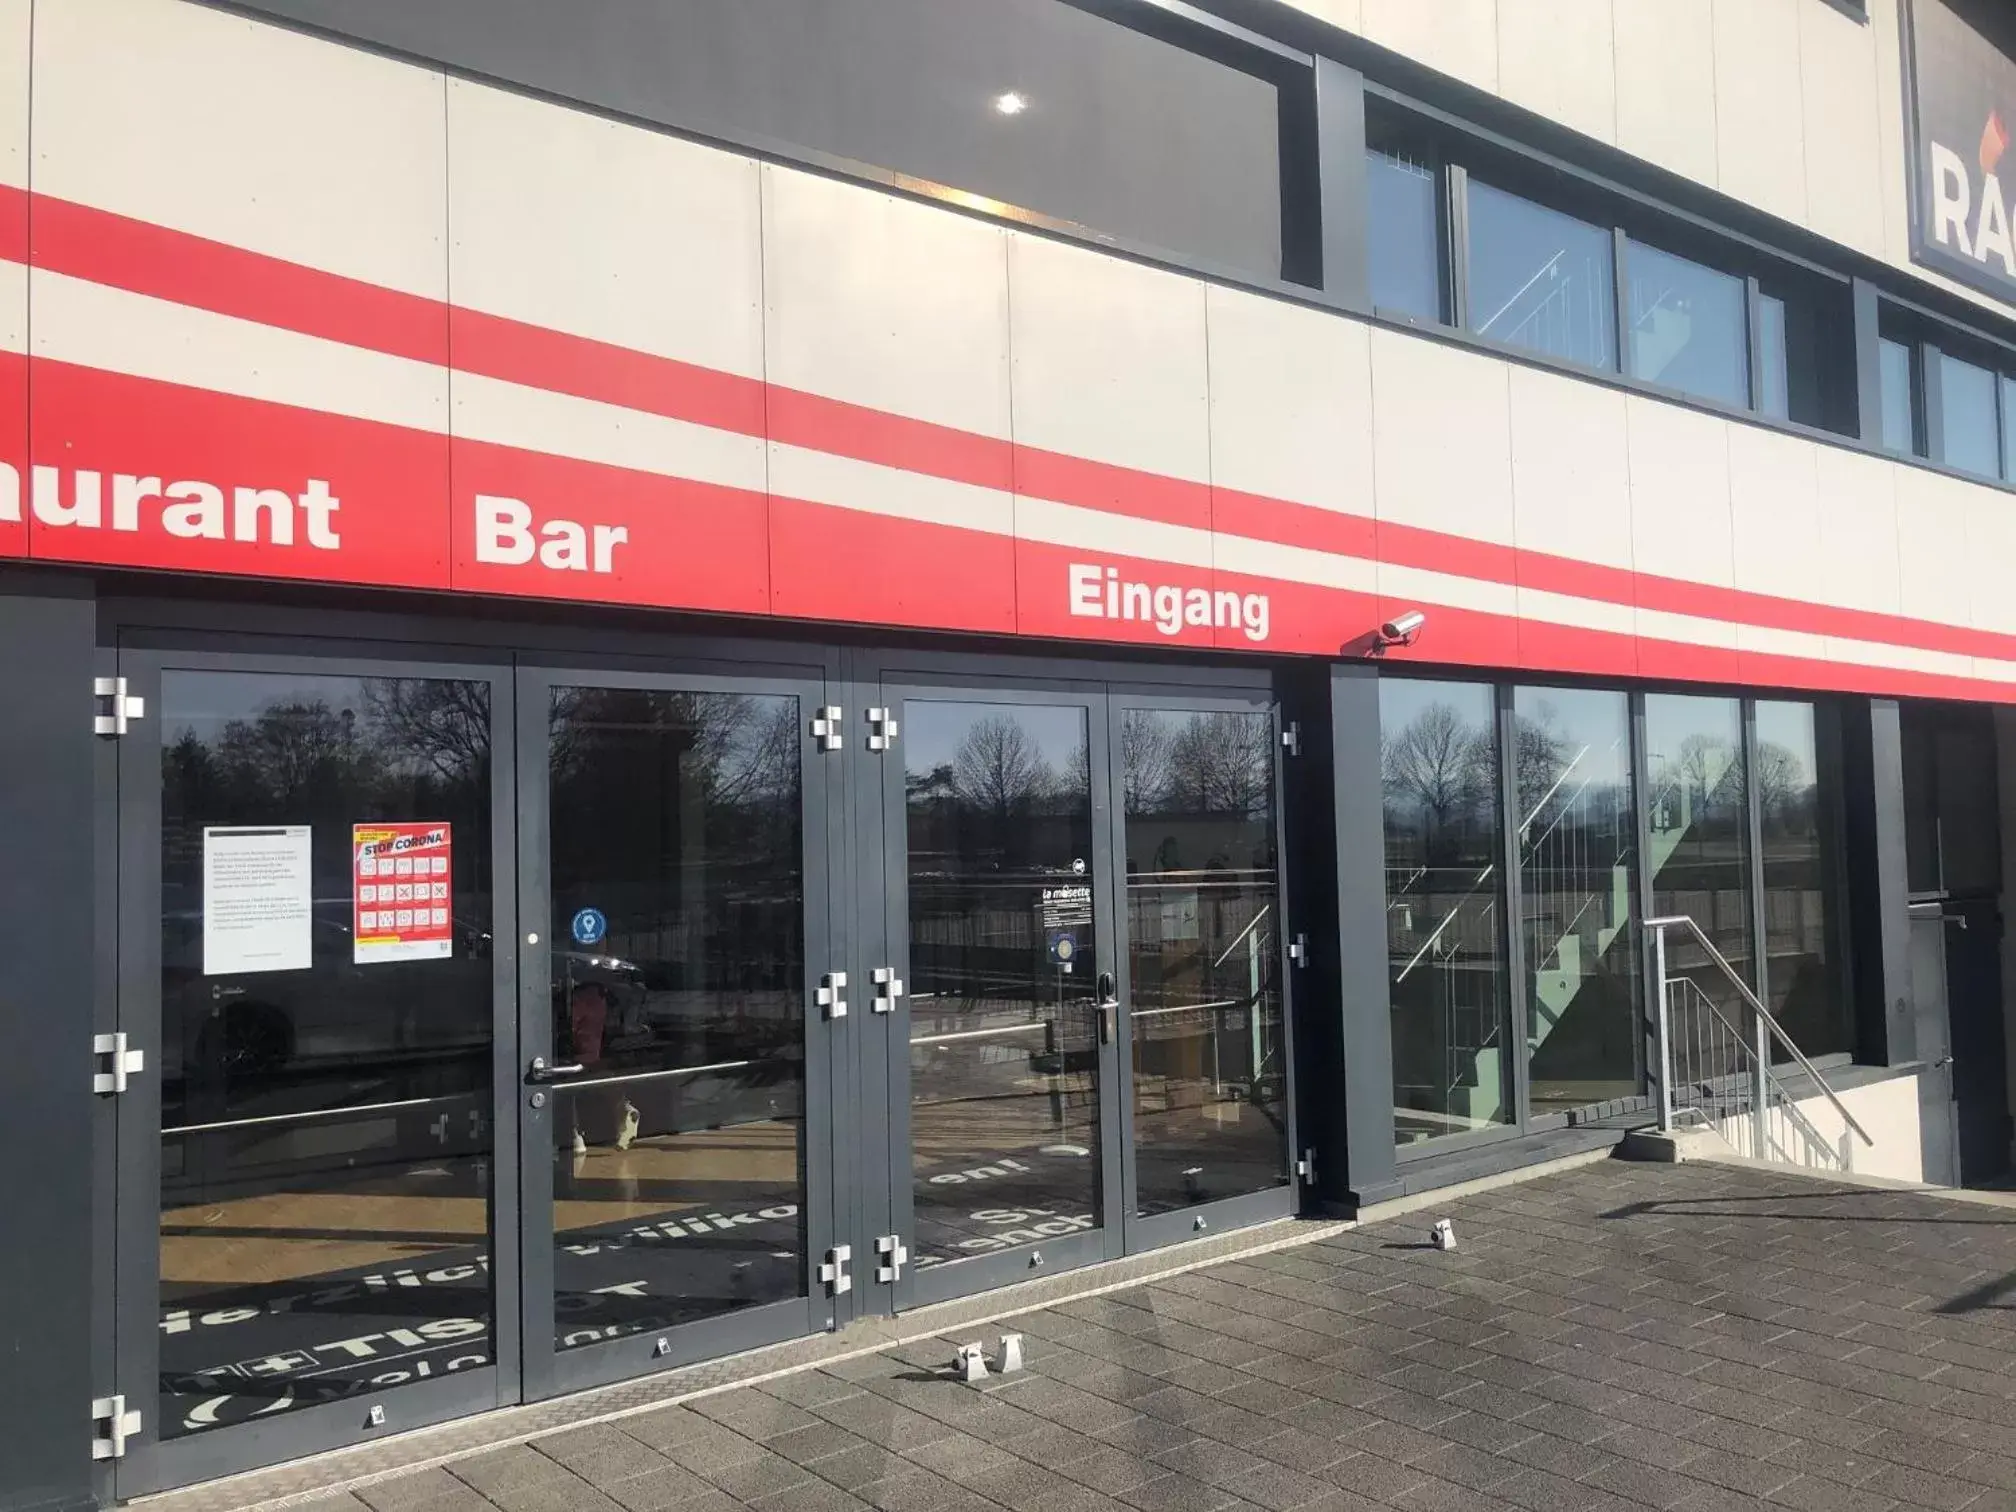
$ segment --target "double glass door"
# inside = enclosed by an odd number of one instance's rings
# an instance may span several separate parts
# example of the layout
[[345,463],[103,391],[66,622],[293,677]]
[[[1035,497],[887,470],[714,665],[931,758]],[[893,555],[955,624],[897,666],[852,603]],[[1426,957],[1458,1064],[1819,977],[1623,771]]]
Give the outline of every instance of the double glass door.
[[122,649],[109,663],[148,712],[101,750],[114,818],[101,840],[115,920],[98,1019],[109,1096],[101,1103],[117,1309],[100,1374],[134,1421],[107,1489],[124,1497],[759,1345],[1288,1211],[1289,1149],[1275,717],[1264,696],[1135,694],[1116,687],[851,676],[840,658],[688,669],[245,649]]
[[1288,1211],[1287,1043],[1278,870],[1277,724],[1266,698],[1132,695],[1106,686],[1050,691],[1005,683],[976,687],[885,679],[880,689],[884,734],[879,760],[886,962],[871,973],[890,1112],[887,1179],[893,1228],[873,1241],[896,1307],[918,1305]]

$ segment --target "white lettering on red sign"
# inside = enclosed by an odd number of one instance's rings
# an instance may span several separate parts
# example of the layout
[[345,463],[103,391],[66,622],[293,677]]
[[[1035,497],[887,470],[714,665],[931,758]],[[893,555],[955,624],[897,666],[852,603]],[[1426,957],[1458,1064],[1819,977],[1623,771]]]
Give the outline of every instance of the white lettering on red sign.
[[1069,611],[1072,616],[1148,623],[1164,636],[1176,636],[1187,627],[1237,629],[1254,642],[1265,641],[1269,632],[1270,607],[1267,595],[1166,584],[1124,581],[1117,567],[1075,563],[1069,565]]
[[[164,480],[158,476],[114,472],[109,478],[94,469],[67,470],[48,465],[32,466],[29,505],[35,522],[44,527],[139,532],[145,518],[169,535],[184,539],[234,540],[293,547],[299,538],[312,548],[334,551],[342,545],[334,520],[341,504],[323,479],[309,479],[298,495],[278,488],[249,485],[226,487],[202,480]],[[0,521],[18,523],[23,519],[21,477],[18,468],[0,461]]]
[[627,526],[587,525],[556,517],[538,525],[535,535],[533,510],[519,499],[481,494],[475,496],[475,555],[478,562],[508,566],[538,565],[549,570],[584,571],[602,574],[612,573],[615,548],[628,542]]

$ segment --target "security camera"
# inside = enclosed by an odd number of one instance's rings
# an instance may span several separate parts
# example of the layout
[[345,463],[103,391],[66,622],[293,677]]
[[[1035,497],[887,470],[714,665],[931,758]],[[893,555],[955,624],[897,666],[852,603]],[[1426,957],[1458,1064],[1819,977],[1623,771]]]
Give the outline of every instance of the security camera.
[[1397,616],[1381,625],[1378,633],[1381,645],[1412,645],[1426,622],[1426,615],[1422,611],[1412,610]]

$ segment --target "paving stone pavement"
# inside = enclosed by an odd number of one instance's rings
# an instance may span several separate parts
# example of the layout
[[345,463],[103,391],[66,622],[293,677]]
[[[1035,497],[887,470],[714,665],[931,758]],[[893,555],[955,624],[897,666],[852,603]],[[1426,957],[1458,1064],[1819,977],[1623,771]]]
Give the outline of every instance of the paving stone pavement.
[[[929,1341],[562,1433],[319,1498],[314,1512],[998,1512],[1510,1512],[1703,1512],[1755,1506],[1831,1512],[2016,1510],[2016,1212],[1910,1192],[1858,1189],[1751,1169],[1603,1163],[1284,1250],[1022,1315],[1028,1369],[977,1387],[949,1378],[953,1340]],[[1441,1215],[1454,1219],[1458,1250],[1436,1252],[1425,1231]]]

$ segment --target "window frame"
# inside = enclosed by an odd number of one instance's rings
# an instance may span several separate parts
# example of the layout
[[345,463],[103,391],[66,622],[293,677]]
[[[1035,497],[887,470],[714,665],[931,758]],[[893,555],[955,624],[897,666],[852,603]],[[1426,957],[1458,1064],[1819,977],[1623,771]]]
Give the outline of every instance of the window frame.
[[[1383,667],[1378,674],[1419,682],[1484,683],[1492,689],[1498,742],[1497,779],[1501,829],[1497,904],[1509,922],[1518,908],[1524,879],[1517,844],[1517,773],[1514,759],[1516,688],[1589,688],[1626,695],[1636,832],[1630,920],[1640,982],[1640,1028],[1648,1038],[1656,1034],[1651,1006],[1657,1002],[1656,958],[1646,944],[1642,921],[1654,915],[1649,757],[1645,731],[1646,698],[1668,694],[1737,700],[1745,765],[1746,878],[1749,937],[1756,980],[1750,986],[1768,1004],[1770,980],[1756,718],[1757,703],[1808,703],[1815,709],[1816,749],[1824,762],[1830,749],[1838,758],[1842,697],[1805,690],[1535,675],[1491,675],[1488,668]],[[1511,1118],[1503,1124],[1402,1143],[1389,1131],[1397,1169],[1531,1136],[1587,1125],[1611,1116],[1649,1112],[1657,1106],[1649,1047],[1641,1069],[1641,1093],[1584,1108],[1533,1115],[1530,1093],[1530,1052],[1522,1027],[1529,1011],[1523,931],[1509,925],[1500,930],[1499,969],[1503,974],[1504,1033],[1508,1038]],[[1820,822],[1830,831],[1822,890],[1831,911],[1829,937],[1839,954],[1838,981],[1853,1049],[1808,1056],[1815,1068],[1826,1070],[1861,1063],[1870,1052],[1854,1007],[1858,970],[1848,909],[1852,884],[1845,849],[1846,805],[1838,759],[1822,796]]]

